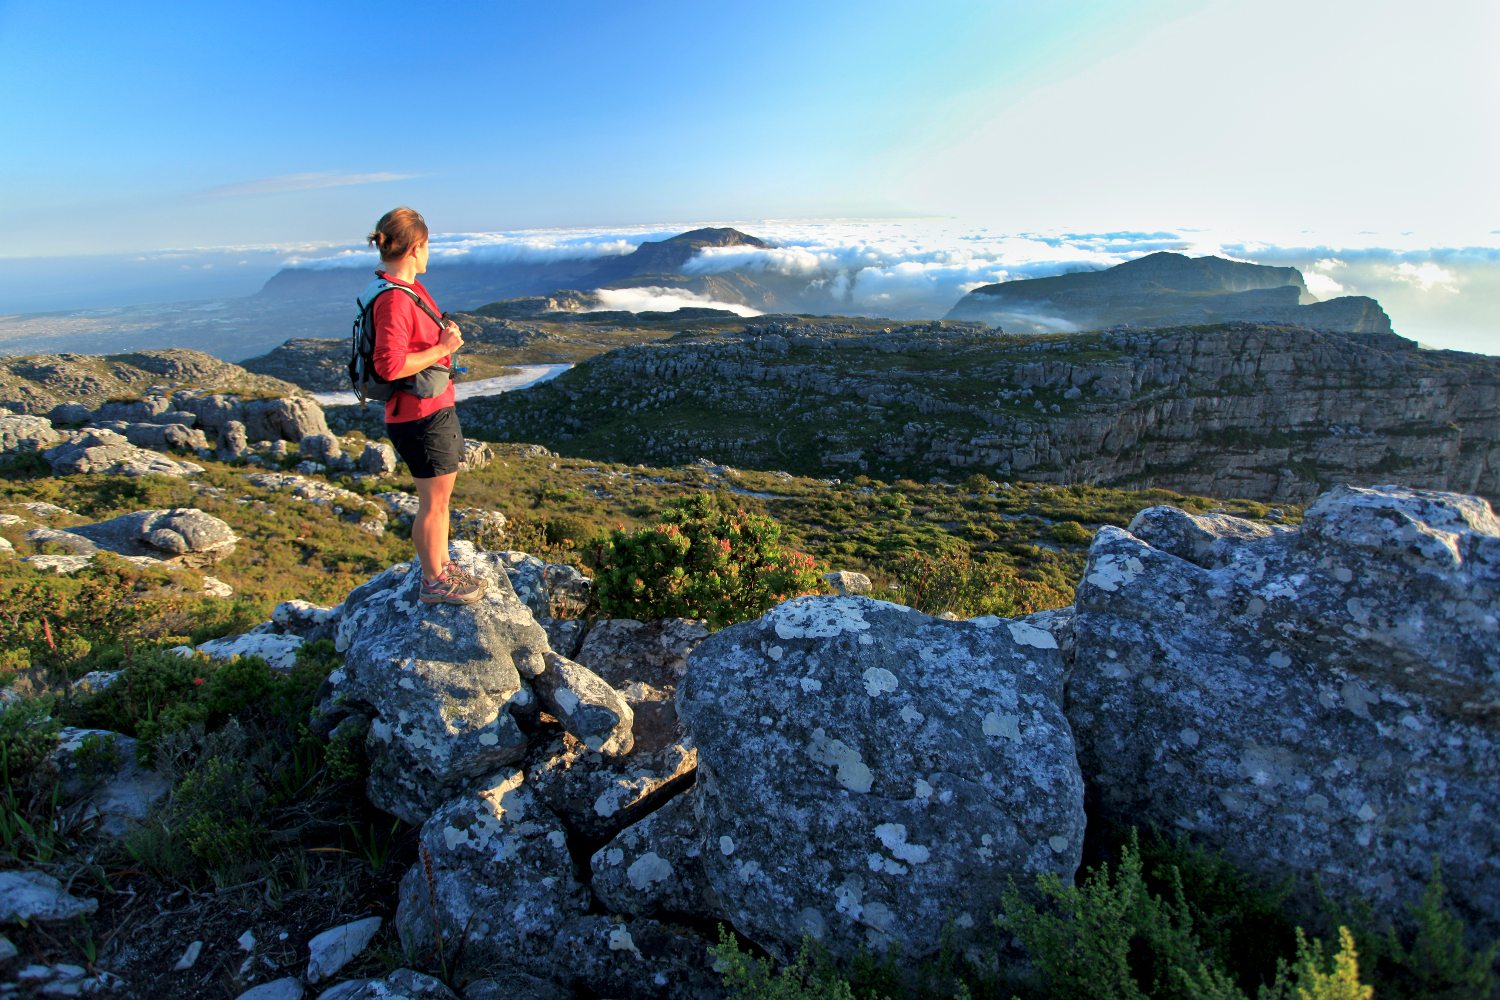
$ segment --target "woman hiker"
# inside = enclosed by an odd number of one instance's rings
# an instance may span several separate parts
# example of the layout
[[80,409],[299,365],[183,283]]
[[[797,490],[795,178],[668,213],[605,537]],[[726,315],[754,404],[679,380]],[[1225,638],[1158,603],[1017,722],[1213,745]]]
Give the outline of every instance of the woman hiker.
[[[449,503],[463,453],[463,437],[455,406],[455,392],[451,379],[443,391],[426,399],[407,391],[395,391],[385,406],[387,435],[414,477],[420,504],[412,525],[412,537],[422,574],[419,598],[423,603],[473,604],[484,595],[488,584],[458,568],[449,559]],[[425,287],[415,277],[426,272],[429,256],[428,229],[420,213],[402,206],[383,215],[368,240],[381,254],[380,278],[412,290],[431,310],[432,316],[402,290],[388,291],[377,296],[370,315],[374,331],[373,366],[378,377],[387,381],[409,378],[433,366],[451,367],[451,356],[464,344],[457,324],[432,318],[442,314]]]

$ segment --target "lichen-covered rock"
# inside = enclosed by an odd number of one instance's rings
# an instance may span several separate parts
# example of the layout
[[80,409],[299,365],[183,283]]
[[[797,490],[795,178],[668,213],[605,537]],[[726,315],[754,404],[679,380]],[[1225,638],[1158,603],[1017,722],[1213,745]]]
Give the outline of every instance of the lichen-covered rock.
[[458,566],[490,583],[484,598],[469,607],[418,602],[419,577],[407,564],[391,568],[347,595],[335,642],[345,653],[345,664],[331,675],[321,702],[324,711],[358,711],[373,719],[367,744],[372,759],[368,793],[375,805],[411,823],[419,823],[471,781],[521,758],[528,744],[510,711],[529,709],[533,695],[521,678],[541,673],[547,637],[510,589],[505,571],[493,553],[477,551],[469,542],[453,542],[449,555]]
[[339,440],[336,435],[326,432],[307,435],[302,438],[299,447],[299,452],[304,458],[327,465],[342,457],[343,453]]
[[85,405],[78,403],[60,403],[46,415],[52,424],[74,425],[86,423],[94,418],[94,411]]
[[314,400],[304,397],[253,400],[244,404],[244,421],[249,440],[284,440],[296,443],[310,435],[326,434],[328,430],[323,412]]
[[101,405],[96,414],[96,419],[100,421],[118,421],[148,423],[154,422],[157,417],[170,411],[174,407],[170,399],[159,395],[152,395],[136,400],[125,400],[107,401]]
[[358,465],[361,471],[377,476],[391,475],[395,472],[398,460],[395,450],[391,445],[379,442],[370,442],[365,447],[358,460]]
[[589,915],[570,922],[556,937],[551,957],[551,976],[561,981],[579,983],[598,996],[635,1000],[721,1000],[726,994],[721,976],[714,970],[706,949],[709,942],[703,936],[651,919],[622,920],[601,915]]
[[821,576],[837,594],[845,596],[865,596],[871,594],[874,586],[867,575],[850,571],[834,571]]
[[24,534],[25,539],[34,546],[51,545],[63,548],[75,555],[91,556],[99,550],[95,543],[85,536],[66,530],[42,527],[28,529]]
[[1171,507],[1145,512],[1136,521],[1156,543],[1108,526],[1096,536],[1078,596],[1068,705],[1094,816],[1190,834],[1251,871],[1273,878],[1315,875],[1334,898],[1364,897],[1392,911],[1420,897],[1437,853],[1450,894],[1478,935],[1493,939],[1500,928],[1500,744],[1494,725],[1500,706],[1500,528],[1487,502],[1475,497],[1395,488],[1339,488],[1310,506],[1300,531],[1271,534],[1221,518],[1216,529]]
[[0,453],[23,451],[37,451],[45,449],[62,439],[62,435],[54,429],[50,420],[41,416],[19,415],[0,415]]
[[694,811],[694,791],[690,789],[619,833],[591,857],[592,889],[597,898],[613,913],[649,917],[665,912],[704,918],[722,918],[724,914],[705,873],[702,856],[703,842]]
[[237,395],[213,394],[194,396],[179,394],[173,399],[178,409],[195,415],[197,427],[213,430],[227,429],[231,424],[239,424],[243,435],[244,404]]
[[148,475],[163,475],[177,477],[202,473],[204,469],[194,463],[175,461],[157,452],[132,445],[124,436],[105,429],[65,432],[63,441],[46,450],[43,455],[55,475],[84,474],[122,475],[129,477]]
[[547,563],[536,557],[520,551],[501,551],[496,554],[505,562],[512,586],[519,599],[529,607],[537,618],[565,618],[575,616],[587,603],[592,580],[584,576],[571,566]]
[[334,638],[343,613],[343,605],[323,606],[300,600],[291,600],[278,603],[272,612],[272,622],[278,626],[283,634],[297,635],[310,642]]
[[463,443],[464,454],[459,467],[459,471],[475,471],[485,468],[493,462],[495,457],[492,447],[486,442],[466,438]]
[[595,843],[608,838],[635,822],[692,781],[697,762],[697,752],[685,738],[658,748],[639,748],[621,760],[609,760],[567,733],[553,736],[535,737],[523,764],[528,788],[562,820],[569,830]]
[[196,651],[216,660],[226,662],[240,656],[260,656],[274,670],[289,672],[295,667],[297,654],[304,644],[303,637],[296,635],[264,634],[249,633],[208,641],[196,647]]
[[88,539],[101,548],[124,555],[147,556],[195,568],[208,566],[233,553],[238,540],[227,523],[196,508],[174,508],[170,509],[139,511],[94,524],[73,527],[70,532]]
[[544,669],[531,677],[536,694],[545,708],[558,719],[563,728],[591,750],[613,759],[622,758],[631,752],[634,744],[633,730],[634,712],[618,692],[590,670],[549,650],[544,655]]
[[546,631],[551,649],[561,655],[576,660],[578,651],[586,633],[586,623],[575,619],[558,619],[543,617],[538,619],[538,623]]
[[934,952],[950,917],[963,928],[988,919],[1012,880],[1026,884],[1045,871],[1071,879],[1080,861],[1084,827],[1083,786],[1062,704],[1063,662],[1053,635],[1027,622],[990,618],[947,623],[899,606],[858,597],[803,597],[784,603],[760,618],[719,631],[694,650],[677,694],[677,710],[700,752],[696,800],[706,874],[736,928],[775,954],[795,954],[806,931],[837,955],[896,946],[910,959]]
[[670,617],[647,624],[628,619],[607,619],[596,623],[585,638],[576,659],[621,691],[633,702],[653,699],[648,695],[631,696],[632,686],[641,685],[670,696],[686,669],[687,658],[709,634],[705,622]]
[[480,966],[502,962],[542,975],[549,969],[551,949],[561,928],[587,911],[589,891],[575,879],[566,834],[560,822],[530,793],[520,770],[507,770],[485,781],[478,791],[464,793],[444,804],[421,826],[420,839],[421,858],[401,881],[396,922],[403,948],[409,954],[430,954],[439,937],[448,954],[455,955],[462,937],[465,964]]
[[463,1000],[574,1000],[573,991],[549,980],[521,972],[510,971],[489,974],[468,984],[463,991]]
[[208,444],[204,431],[174,422],[158,423],[128,423],[120,430],[131,444],[143,448],[172,448],[184,450],[206,448]]

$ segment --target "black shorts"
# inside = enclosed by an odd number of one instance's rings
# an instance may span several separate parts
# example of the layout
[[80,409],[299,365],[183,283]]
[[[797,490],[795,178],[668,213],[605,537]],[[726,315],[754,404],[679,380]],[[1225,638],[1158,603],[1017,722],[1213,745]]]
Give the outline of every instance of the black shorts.
[[463,435],[455,407],[450,406],[417,420],[386,424],[387,433],[395,449],[416,479],[426,479],[457,472],[464,455]]

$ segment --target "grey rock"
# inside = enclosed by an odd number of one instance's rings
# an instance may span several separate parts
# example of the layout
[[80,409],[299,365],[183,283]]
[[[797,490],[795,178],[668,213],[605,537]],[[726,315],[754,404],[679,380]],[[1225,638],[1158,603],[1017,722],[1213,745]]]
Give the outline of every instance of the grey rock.
[[366,947],[382,924],[381,917],[370,917],[332,928],[317,935],[309,941],[309,960],[305,978],[311,984],[333,976]]
[[222,394],[211,394],[199,396],[176,398],[176,406],[181,411],[192,413],[196,418],[196,426],[206,429],[221,431],[232,423],[240,423],[243,429],[244,405],[238,396]]
[[246,479],[253,485],[270,490],[290,493],[294,498],[328,508],[344,520],[358,525],[361,530],[378,537],[384,533],[387,517],[381,506],[352,491],[322,481],[279,472],[246,474]]
[[437,809],[419,832],[422,858],[401,880],[396,922],[405,953],[425,955],[432,952],[439,938],[452,955],[464,933],[464,962],[476,965],[504,961],[529,972],[546,974],[554,940],[563,926],[587,911],[589,891],[575,879],[565,831],[559,821],[526,789],[520,769],[493,775],[478,791],[464,793]]
[[520,678],[542,671],[547,636],[510,589],[502,564],[491,554],[463,541],[450,545],[450,557],[460,567],[490,583],[486,596],[472,606],[426,605],[416,600],[420,577],[405,565],[391,568],[347,595],[335,642],[345,653],[345,664],[330,676],[326,694],[319,700],[323,712],[358,711],[373,719],[368,744],[372,762],[368,791],[373,803],[410,823],[418,823],[470,781],[522,757],[528,742],[512,717],[511,709],[526,710],[533,696]]
[[100,550],[90,539],[82,535],[69,531],[44,527],[30,528],[23,534],[27,541],[38,547],[48,544],[64,548],[75,555],[91,556]]
[[191,942],[177,962],[173,965],[173,971],[180,972],[189,970],[195,965],[201,953],[204,943],[201,939]]
[[237,657],[255,656],[264,659],[270,668],[287,674],[295,667],[297,654],[305,642],[301,636],[293,634],[257,633],[252,633],[212,640],[199,645],[195,650],[217,661],[227,662]]
[[302,1000],[305,990],[301,981],[293,977],[285,977],[252,988],[240,994],[235,1000]]
[[72,533],[90,540],[100,548],[126,555],[142,555],[196,568],[206,567],[233,553],[238,540],[227,523],[196,508],[167,509],[139,511],[94,524],[69,529]]
[[10,941],[8,937],[0,934],[0,963],[7,962],[14,958],[19,954],[19,950],[14,943]]
[[179,424],[191,428],[196,424],[197,418],[194,413],[183,411],[174,411],[161,414],[154,419],[154,423],[165,424]]
[[284,634],[301,636],[306,642],[333,639],[343,614],[343,605],[323,606],[300,600],[291,600],[278,603],[272,612],[272,620]]
[[53,408],[48,414],[48,419],[54,424],[80,424],[88,422],[94,418],[94,411],[82,404],[74,403],[62,403]]
[[242,457],[248,450],[246,429],[244,424],[237,420],[230,420],[223,425],[219,432],[218,441],[220,457],[225,460],[230,460]]
[[[137,741],[130,737],[105,730],[89,730],[67,727],[60,731],[58,745],[48,757],[48,768],[54,775],[69,817],[81,821],[96,820],[99,831],[110,836],[123,837],[149,816],[152,809],[171,792],[171,780],[167,775],[139,766],[136,755]],[[86,741],[94,752],[80,755]]]
[[721,977],[713,971],[704,938],[649,919],[622,920],[593,914],[572,921],[557,935],[552,952],[550,978],[579,983],[598,995],[626,1000],[721,1000],[726,995]]
[[1366,898],[1391,911],[1420,897],[1438,853],[1451,897],[1475,934],[1490,939],[1500,932],[1500,827],[1500,744],[1492,736],[1500,690],[1500,528],[1487,502],[1471,496],[1394,488],[1338,488],[1309,507],[1301,530],[1262,537],[1247,525],[1202,545],[1201,522],[1161,507],[1139,522],[1178,555],[1110,526],[1096,536],[1078,594],[1068,706],[1091,803],[1099,818],[1186,832],[1251,872],[1273,879],[1299,875],[1299,900],[1312,906],[1311,874],[1334,899]]
[[457,995],[438,979],[409,969],[398,969],[384,979],[366,979],[349,981],[338,985],[320,995],[318,1000],[457,1000]]
[[1224,564],[1229,553],[1242,544],[1270,537],[1280,531],[1292,530],[1285,527],[1275,527],[1222,514],[1195,515],[1172,506],[1157,506],[1140,511],[1131,522],[1127,530],[1156,549],[1167,552],[1207,569],[1218,568]]
[[573,1000],[574,992],[548,980],[520,972],[513,971],[490,975],[469,984],[463,992],[463,1000]]
[[643,740],[625,759],[610,760],[568,735],[535,739],[523,763],[527,786],[572,832],[594,842],[606,840],[645,815],[692,781],[697,764],[697,751],[681,735],[672,734],[649,748]]
[[836,594],[848,596],[865,596],[871,594],[874,586],[867,575],[850,571],[837,571],[824,574],[821,578],[827,582]]
[[371,984],[379,982],[378,980],[364,979],[347,980],[322,992],[318,995],[317,1000],[355,1000],[368,995],[364,992]]
[[386,476],[395,473],[398,461],[397,454],[391,445],[380,442],[369,442],[358,458],[358,465],[361,471],[377,476]]
[[154,422],[157,417],[170,411],[173,405],[170,400],[162,396],[148,396],[134,401],[108,401],[102,404],[96,415],[96,420],[115,420],[144,423]]
[[[570,566],[546,563],[537,557],[518,551],[501,551],[496,554],[504,563],[513,589],[519,599],[529,607],[537,618],[573,618],[587,603],[592,581]],[[503,514],[500,526],[503,531]]]
[[491,464],[495,458],[493,450],[487,442],[470,439],[465,439],[463,443],[464,455],[459,467],[459,471],[476,471],[484,468]]
[[946,623],[907,608],[859,597],[803,597],[782,604],[758,620],[725,628],[696,648],[675,699],[684,727],[700,749],[696,804],[708,879],[737,929],[774,953],[794,955],[806,930],[837,956],[897,946],[908,959],[934,952],[947,919],[985,921],[1012,880],[1023,884],[1048,871],[1070,881],[1080,861],[1084,828],[1083,785],[1062,703],[1064,664],[1053,635],[1025,622],[991,618]]
[[40,872],[20,870],[0,871],[0,924],[10,924],[21,920],[47,922],[61,921],[91,915],[98,910],[98,899],[75,897],[66,892],[58,879]]
[[251,400],[244,405],[244,421],[248,438],[255,440],[267,439],[299,442],[309,435],[326,434],[328,430],[323,412],[316,402],[306,396],[289,398]]
[[209,445],[202,430],[186,427],[179,423],[131,423],[126,425],[123,432],[130,444],[143,448],[172,448],[183,450],[205,448]]
[[64,436],[54,429],[50,420],[39,416],[19,415],[0,415],[0,452],[39,451],[50,447]]
[[613,913],[649,917],[665,912],[708,918],[723,918],[723,911],[706,876],[702,858],[703,842],[694,811],[694,791],[690,789],[619,833],[591,857],[592,890],[603,905]]
[[607,758],[620,758],[630,753],[634,743],[633,733],[634,713],[618,692],[586,667],[548,650],[543,656],[545,669],[531,678],[535,692],[542,704],[562,725],[565,730],[590,749],[602,754]]
[[153,451],[132,446],[124,436],[108,430],[68,432],[65,440],[42,453],[56,475],[81,474],[100,474],[129,476],[160,475],[179,477],[204,472],[202,467],[190,462],[179,462]]
[[326,464],[342,457],[343,453],[339,440],[334,434],[324,432],[316,434],[310,434],[302,438],[299,447],[299,452],[303,458]]
[[706,623],[688,619],[670,618],[647,623],[626,619],[609,619],[595,623],[582,645],[576,659],[617,688],[626,692],[634,684],[644,684],[670,696],[686,669],[687,658],[709,634]]
[[547,632],[550,649],[566,657],[577,659],[578,651],[582,644],[586,631],[584,621],[560,619],[544,617],[538,619],[538,624]]
[[84,568],[92,562],[93,556],[75,555],[35,555],[20,560],[42,570],[51,570],[60,575],[75,572]]

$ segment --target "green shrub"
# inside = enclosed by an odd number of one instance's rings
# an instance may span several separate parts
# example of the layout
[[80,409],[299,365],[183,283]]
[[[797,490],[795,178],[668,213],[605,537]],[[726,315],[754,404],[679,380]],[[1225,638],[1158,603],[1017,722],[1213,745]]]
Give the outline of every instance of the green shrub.
[[801,553],[782,551],[780,526],[769,517],[747,514],[726,498],[700,494],[673,502],[661,515],[659,527],[627,532],[617,529],[594,547],[595,588],[600,609],[607,614],[647,621],[670,617],[703,618],[716,628],[756,617],[774,605],[795,596],[821,590],[813,559]]
[[1021,579],[1013,568],[1000,564],[981,563],[963,552],[946,552],[936,555],[910,550],[894,563],[898,587],[893,594],[894,599],[925,613],[935,615],[950,612],[961,618],[989,615],[1012,617],[1071,603],[1071,595],[1058,592],[1045,584]]
[[709,947],[708,952],[723,979],[731,1000],[856,1000],[848,981],[839,975],[810,938],[805,937],[798,957],[793,963],[774,970],[772,963],[740,951],[734,937],[720,924],[718,943]]
[[1054,540],[1066,544],[1088,545],[1092,540],[1094,534],[1077,521],[1068,521],[1050,526],[1049,533]]
[[265,795],[245,762],[215,756],[208,759],[188,773],[174,794],[171,810],[175,829],[183,844],[211,872],[228,877],[244,866],[263,856],[267,829],[259,822]]
[[23,698],[13,702],[0,712],[0,770],[7,782],[30,772],[57,746],[61,723],[52,717],[58,700],[49,695],[37,698]]

